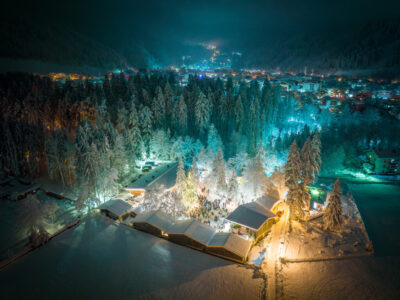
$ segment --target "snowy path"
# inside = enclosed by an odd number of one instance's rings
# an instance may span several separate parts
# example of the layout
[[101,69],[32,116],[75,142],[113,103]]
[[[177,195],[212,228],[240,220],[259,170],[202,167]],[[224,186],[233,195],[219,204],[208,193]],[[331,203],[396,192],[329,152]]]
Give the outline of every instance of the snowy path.
[[284,257],[286,250],[285,240],[284,236],[288,228],[288,220],[289,216],[287,208],[285,209],[285,213],[276,224],[274,224],[267,240],[268,245],[267,252],[267,256],[263,269],[266,275],[267,279],[267,299],[277,299],[278,297],[277,293],[278,289],[277,275],[278,271],[281,267],[280,257]]

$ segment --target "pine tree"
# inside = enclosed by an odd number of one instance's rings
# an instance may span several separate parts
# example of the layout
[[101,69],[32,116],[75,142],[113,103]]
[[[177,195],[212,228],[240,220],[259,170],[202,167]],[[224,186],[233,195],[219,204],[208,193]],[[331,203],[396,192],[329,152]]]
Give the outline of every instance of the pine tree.
[[130,106],[128,118],[128,128],[126,132],[126,137],[128,145],[131,165],[133,165],[136,158],[141,158],[143,150],[143,142],[139,126],[138,114],[137,113],[134,101],[132,101]]
[[185,96],[181,95],[177,104],[177,117],[179,129],[179,131],[183,136],[187,131],[187,121],[188,117],[187,106],[185,102],[184,97]]
[[124,134],[127,126],[128,117],[128,113],[124,106],[122,102],[120,102],[120,106],[117,113],[117,119],[116,123],[115,128],[120,134]]
[[334,184],[334,188],[329,198],[327,208],[326,206],[324,217],[325,228],[333,231],[334,230],[339,230],[343,223],[342,211],[341,200],[340,198],[342,194],[339,177],[335,182]]
[[181,198],[183,195],[183,193],[185,189],[186,179],[186,177],[183,162],[182,157],[179,157],[178,169],[177,170],[176,189],[177,193]]
[[27,195],[26,199],[22,200],[21,204],[19,208],[19,221],[21,230],[26,230],[28,235],[30,244],[33,246],[37,246],[45,243],[48,239],[49,235],[45,228],[43,223],[45,212],[42,206],[38,200],[35,195]]
[[220,136],[215,128],[213,124],[211,124],[208,131],[207,139],[207,143],[208,149],[214,151],[212,152],[217,153],[218,149],[223,147],[223,143]]
[[321,145],[320,136],[318,131],[316,131],[313,136],[312,140],[311,141],[311,145],[310,149],[312,154],[313,160],[315,164],[315,173],[313,174],[317,174],[320,172],[321,164]]
[[142,109],[141,114],[141,130],[143,142],[146,150],[146,154],[149,155],[150,153],[150,142],[152,131],[153,118],[152,111],[146,106]]
[[118,171],[118,175],[121,180],[126,173],[126,168],[128,161],[126,150],[125,140],[124,140],[123,136],[117,133],[116,138],[115,136],[115,141],[112,152],[111,161],[111,167],[116,169]]
[[242,100],[240,95],[238,95],[235,102],[234,107],[234,114],[235,128],[237,132],[242,132],[243,122],[244,114],[244,110]]
[[248,115],[248,131],[247,133],[249,138],[248,139],[248,152],[252,157],[255,153],[258,141],[259,121],[260,116],[259,115],[259,108],[258,99],[256,99],[251,103]]
[[266,189],[267,182],[268,178],[265,173],[265,153],[260,143],[257,149],[257,155],[251,159],[249,164],[245,168],[243,172],[243,179],[245,183],[244,187],[248,192],[249,197],[255,199],[263,195]]
[[104,135],[100,149],[100,155],[101,159],[100,161],[101,169],[104,170],[109,169],[111,165],[111,161],[112,153],[108,138],[106,135]]
[[187,208],[189,212],[192,211],[199,205],[198,200],[197,190],[196,186],[195,181],[191,172],[189,170],[186,180],[186,185],[183,194],[182,201],[183,205]]
[[210,102],[208,98],[201,91],[195,105],[195,123],[198,128],[200,135],[204,134],[207,127],[208,127],[210,116]]
[[319,166],[313,155],[311,140],[310,138],[307,138],[306,142],[305,142],[301,151],[300,156],[301,162],[302,176],[301,176],[303,184],[306,186],[310,185],[315,180],[315,176],[319,171]]
[[218,168],[217,173],[218,171],[217,180],[217,192],[220,193],[225,193],[227,189],[226,181],[225,172],[224,160],[221,148],[219,148],[218,151],[217,161],[216,161]]
[[285,182],[288,189],[287,199],[286,200],[289,206],[291,219],[299,218],[303,218],[303,210],[302,197],[303,193],[301,183],[301,166],[299,153],[296,141],[293,141],[290,148],[286,164],[285,163],[284,170]]
[[261,143],[259,143],[257,147],[256,154],[253,165],[254,171],[254,191],[255,195],[260,196],[265,192],[268,178],[265,173],[265,151]]
[[197,186],[198,186],[198,185],[200,181],[200,175],[196,160],[195,156],[194,155],[192,162],[192,169],[191,167],[192,174]]
[[237,202],[237,196],[239,188],[237,180],[235,175],[234,175],[230,178],[228,186],[228,198],[232,200],[233,202]]
[[166,128],[166,105],[165,98],[163,94],[161,87],[157,87],[156,92],[156,96],[154,100],[153,98],[153,105],[152,109],[154,116],[154,123],[156,128]]
[[284,166],[285,183],[288,188],[294,190],[301,178],[301,171],[300,158],[298,148],[295,140],[292,144],[291,144],[286,164]]
[[90,192],[95,192],[96,187],[96,183],[100,172],[99,166],[100,154],[98,150],[96,144],[92,143],[89,151],[86,156],[85,163],[85,171],[84,175],[87,180]]

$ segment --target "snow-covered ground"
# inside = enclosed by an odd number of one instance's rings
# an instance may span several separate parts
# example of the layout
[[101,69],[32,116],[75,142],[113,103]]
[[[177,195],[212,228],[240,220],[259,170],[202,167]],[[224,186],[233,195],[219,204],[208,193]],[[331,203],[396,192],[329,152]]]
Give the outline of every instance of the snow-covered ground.
[[[346,222],[342,232],[331,232],[323,230],[323,219],[319,218],[309,222],[293,223],[291,233],[285,232],[285,223],[281,220],[273,226],[271,233],[254,247],[250,254],[250,262],[259,263],[260,256],[264,256],[261,266],[267,276],[267,295],[274,299],[400,299],[400,275],[398,271],[400,267],[400,185],[392,184],[361,182],[346,183],[345,193],[341,200]],[[279,257],[290,259],[321,259],[325,258],[330,260],[280,263]],[[370,237],[375,251],[374,256],[365,250]],[[352,192],[354,200],[346,194],[348,190]]]
[[373,243],[376,256],[400,256],[400,184],[348,184],[360,212],[368,233]]
[[[19,210],[23,200],[25,199],[14,201],[3,199],[0,203],[0,260],[2,260],[12,256],[21,251],[27,246],[28,239],[26,230],[21,227],[20,214]],[[78,217],[76,210],[74,208],[72,201],[65,200],[54,198],[40,190],[35,193],[35,196],[42,206],[54,201],[57,206],[57,209],[55,213],[54,220],[47,218],[43,219],[43,223],[44,227],[49,234],[54,234],[55,232],[74,220]]]
[[42,247],[38,249],[0,271],[0,290],[4,298],[87,299],[216,299],[260,299],[265,291],[264,280],[253,268],[237,264],[169,242],[122,225],[117,225],[104,216],[96,215],[83,220],[80,225],[61,234]]
[[364,225],[357,208],[351,197],[345,196],[341,197],[343,212],[343,217],[344,223],[340,232],[334,232],[324,229],[324,223],[322,217],[306,222],[292,222],[292,231],[286,235],[286,244],[285,259],[309,259],[325,257],[339,256],[351,254],[366,254],[366,250],[370,242],[367,234],[366,234]]
[[[352,193],[374,247],[374,256],[362,257],[348,259],[312,262],[300,262],[282,264],[277,276],[278,286],[277,298],[286,299],[400,299],[400,293],[400,246],[400,185],[360,183],[362,184],[349,184],[349,188]],[[301,245],[297,253],[290,244],[297,239],[289,239],[288,254],[304,256],[307,248],[310,255],[313,251],[310,244]],[[333,247],[327,247],[325,251],[334,252],[345,245],[346,236],[343,242],[341,241]],[[360,244],[357,249],[362,252]],[[355,247],[349,247],[355,251]]]
[[279,299],[385,299],[400,299],[400,272],[398,272],[400,265],[400,257],[361,257],[350,259],[318,262],[290,263],[283,266],[279,274],[278,279],[280,283],[279,294]]

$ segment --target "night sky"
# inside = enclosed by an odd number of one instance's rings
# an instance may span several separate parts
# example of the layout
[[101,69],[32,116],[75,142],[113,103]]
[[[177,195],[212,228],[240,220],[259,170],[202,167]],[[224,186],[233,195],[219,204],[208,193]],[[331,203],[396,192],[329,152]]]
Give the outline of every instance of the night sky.
[[400,13],[400,1],[392,0],[373,1],[369,0],[360,1],[342,0],[331,1],[309,0],[302,1],[288,0],[256,1],[223,0],[189,1],[163,1],[157,0],[135,1],[118,1],[92,0],[84,1],[71,0],[67,1],[14,1],[3,11],[10,15],[14,15],[50,24],[57,24],[61,26],[71,27],[76,31],[81,32],[110,43],[118,43],[131,39],[145,44],[157,41],[182,42],[187,44],[203,42],[214,42],[222,46],[245,48],[257,43],[262,43],[275,36],[289,32],[308,32],[316,30],[324,30],[330,27],[345,26],[372,19],[394,17],[398,17]]

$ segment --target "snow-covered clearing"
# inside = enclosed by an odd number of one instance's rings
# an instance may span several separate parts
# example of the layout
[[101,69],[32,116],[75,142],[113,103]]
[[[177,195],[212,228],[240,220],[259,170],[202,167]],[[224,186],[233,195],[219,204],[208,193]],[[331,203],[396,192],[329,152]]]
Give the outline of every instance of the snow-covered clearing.
[[400,253],[400,184],[348,184],[356,202],[370,238],[371,238],[376,256],[398,256]]
[[[400,267],[400,236],[397,225],[399,220],[400,206],[398,201],[400,194],[400,186],[385,184],[348,184],[360,211],[373,244],[375,253],[371,256],[336,260],[309,262],[299,262],[282,264],[277,276],[278,288],[277,299],[400,299],[400,275],[398,271]],[[287,245],[287,257],[299,258],[304,257],[320,257],[344,253],[364,253],[363,223],[358,223],[359,217],[358,209],[352,209],[352,203],[346,203],[346,198],[343,204],[343,210],[346,215],[352,215],[351,220],[357,222],[350,222],[346,227],[351,230],[351,233],[345,231],[335,238],[336,233],[319,233],[317,220],[311,222],[305,230],[300,230],[304,226],[294,226]],[[361,241],[355,248],[352,242],[357,240]],[[310,234],[315,236],[310,239]],[[327,253],[319,253],[323,250]]]
[[[26,229],[22,226],[20,218],[20,208],[25,198],[15,201],[3,199],[0,203],[0,260],[8,258],[23,250],[27,246],[28,240]],[[47,217],[42,220],[44,228],[50,235],[53,234],[74,220],[78,217],[76,210],[75,210],[71,201],[54,198],[40,190],[34,194],[38,201],[43,205],[53,202],[56,204],[56,211],[53,219]]]
[[15,298],[80,299],[96,298],[107,299],[257,299],[262,298],[265,287],[263,278],[251,267],[237,264],[166,241],[145,233],[115,223],[103,216],[97,215],[83,220],[80,225],[59,235],[47,244],[0,271],[0,290],[7,299]]
[[366,248],[370,246],[370,242],[360,215],[356,206],[351,198],[345,196],[341,198],[342,203],[344,224],[341,231],[335,232],[323,229],[325,225],[322,217],[313,220],[308,222],[298,222],[294,221],[292,224],[292,231],[286,235],[287,242],[286,246],[285,259],[308,259],[358,254],[365,255]]
[[350,259],[316,262],[294,263],[283,264],[282,269],[279,274],[279,279],[281,287],[279,298],[284,299],[399,299],[400,295],[399,285],[400,279],[400,274],[398,271],[400,267],[400,257],[388,257],[384,258],[370,257],[362,257]]

